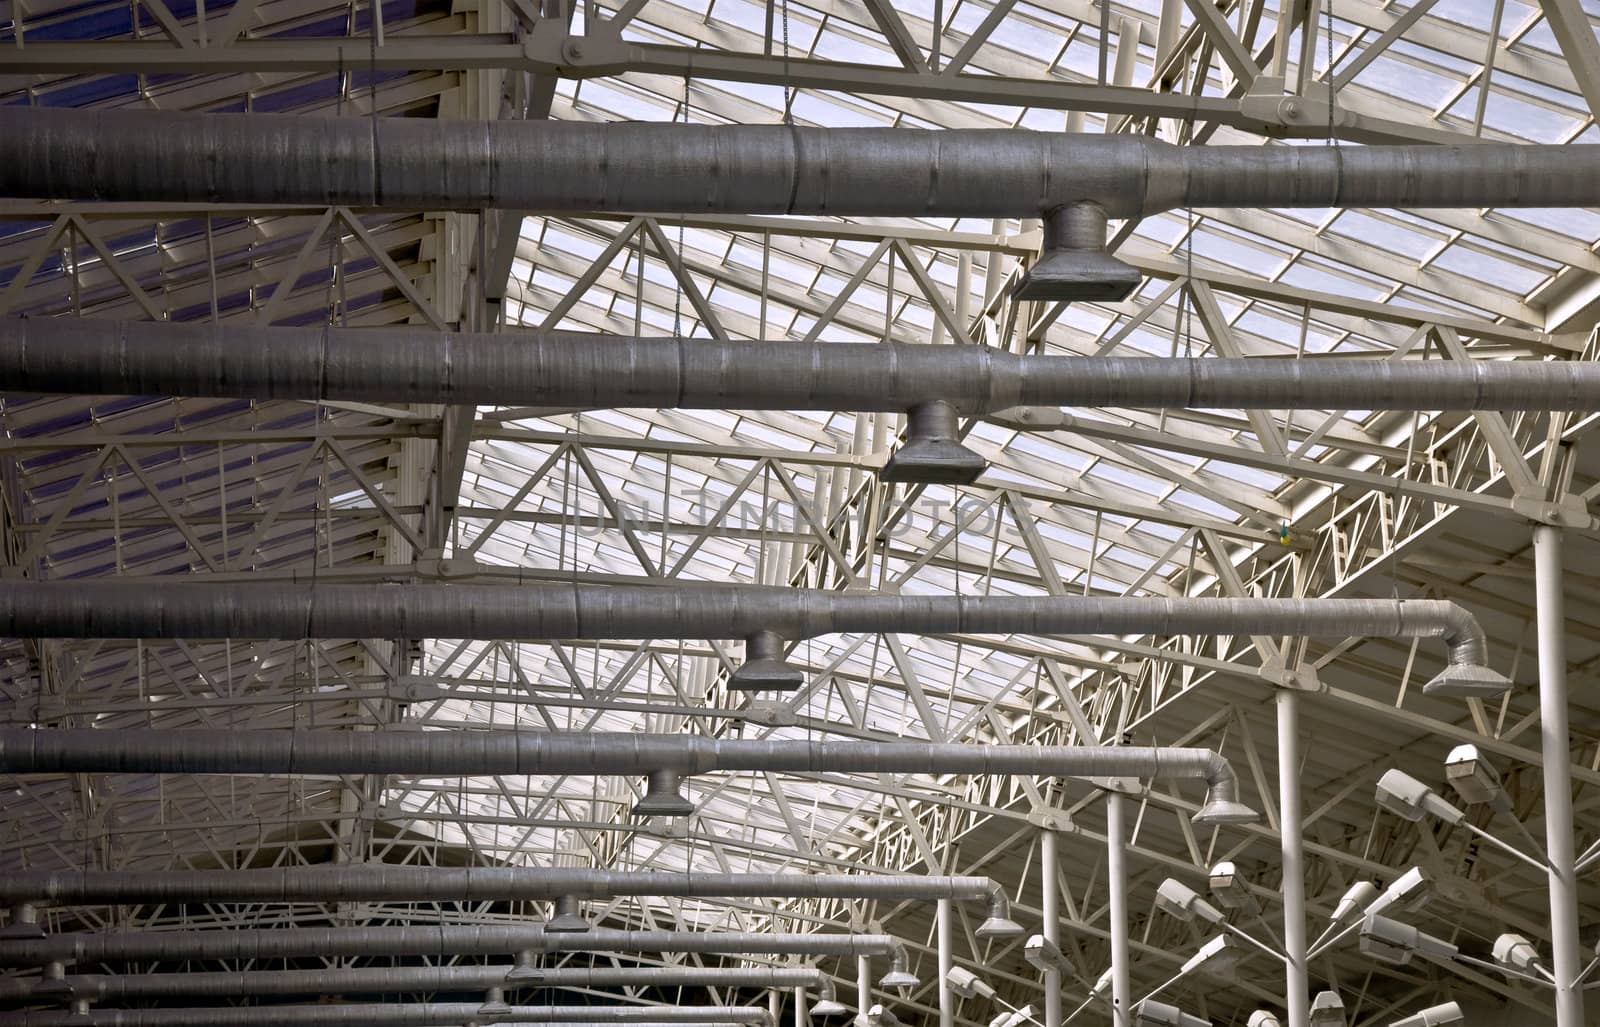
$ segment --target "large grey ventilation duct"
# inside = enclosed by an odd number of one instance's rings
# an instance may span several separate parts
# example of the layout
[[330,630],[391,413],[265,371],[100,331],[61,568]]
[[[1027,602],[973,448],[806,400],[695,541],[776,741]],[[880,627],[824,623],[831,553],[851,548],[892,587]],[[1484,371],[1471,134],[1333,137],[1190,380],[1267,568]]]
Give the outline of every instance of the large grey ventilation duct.
[[681,1006],[508,1006],[501,1003],[473,1003],[452,1002],[405,1004],[374,1003],[142,1009],[99,1009],[85,1011],[40,1011],[0,1013],[0,1027],[455,1027],[470,1022],[481,1024],[669,1024],[675,1027],[691,1024],[758,1024],[773,1027],[769,1011],[755,1007]]
[[887,344],[728,342],[570,333],[452,333],[419,328],[356,329],[45,318],[0,320],[0,389],[43,393],[160,395],[587,408],[639,407],[693,409],[908,411],[908,442],[884,470],[887,479],[970,483],[985,463],[955,442],[955,417],[1030,406],[1257,409],[1590,410],[1600,408],[1600,366],[1590,362],[1437,361],[1105,358],[1013,354],[988,347]]
[[1106,219],[1146,215],[1178,207],[1600,207],[1600,147],[1509,144],[1379,147],[1239,146],[1176,147],[1140,136],[1041,133],[1021,130],[977,131],[514,121],[479,122],[400,118],[319,119],[285,115],[68,110],[0,107],[0,197],[51,199],[338,205],[419,210],[502,208],[545,212],[780,213],[891,217],[1043,217],[1047,252],[1021,287],[1022,299],[1120,298],[1138,285],[1138,273],[1104,254]]
[[249,587],[185,581],[159,587],[110,581],[36,582],[0,582],[0,636],[102,638],[452,638],[522,640],[763,637],[796,640],[838,633],[1121,635],[1243,634],[1334,637],[1439,637],[1449,646],[1448,666],[1423,687],[1429,695],[1493,697],[1510,688],[1507,680],[1486,667],[1487,639],[1473,615],[1453,603],[1434,600],[1137,598],[881,595],[755,586],[441,585],[361,585],[262,583]]
[[1600,410],[1600,365],[1584,361],[1407,361],[1334,359],[1087,357],[1015,354],[990,347],[876,343],[739,342],[528,331],[501,334],[450,332],[400,325],[381,328],[273,327],[246,324],[109,321],[63,317],[0,319],[0,390],[44,393],[149,395],[594,408],[636,407],[693,409],[903,411],[938,400],[962,414],[990,413],[1017,406],[1244,409]]
[[999,883],[987,877],[901,875],[841,875],[781,873],[727,874],[607,871],[595,869],[479,867],[463,868],[410,867],[379,864],[348,864],[336,866],[225,870],[23,872],[0,876],[0,905],[125,905],[141,903],[453,902],[494,902],[636,896],[871,899],[884,900],[983,900],[989,903],[989,918],[977,929],[978,936],[1015,936],[1023,930],[1009,918],[1009,900]]
[[815,988],[827,999],[833,995],[831,978],[817,968],[689,968],[685,967],[551,968],[497,964],[473,965],[372,967],[306,970],[100,975],[0,979],[0,1001],[88,1000],[97,1002],[202,997],[286,996],[474,991],[494,988],[714,987],[719,988]]
[[889,955],[892,967],[880,983],[887,987],[915,985],[905,947],[896,937],[879,934],[851,934],[637,931],[594,929],[581,933],[550,933],[535,925],[435,925],[192,931],[141,931],[61,934],[38,938],[0,940],[0,966],[27,966],[118,961],[175,962],[193,960],[252,960],[310,957],[347,958],[457,955],[480,956],[519,954],[519,966],[506,970],[506,983],[542,983],[550,971],[528,966],[526,955],[535,952],[621,952],[804,955],[852,958],[873,955]]
[[[647,793],[633,809],[638,815],[684,815],[686,803],[678,792],[683,776],[716,771],[1012,775],[1071,777],[1171,777],[1204,779],[1208,794],[1194,821],[1206,824],[1253,822],[1257,814],[1239,802],[1237,777],[1228,762],[1210,749],[1188,748],[989,745],[907,742],[713,739],[699,736],[622,733],[557,733],[502,731],[349,732],[345,731],[33,729],[0,728],[0,773],[382,774],[443,776],[631,774],[647,777]],[[551,934],[550,939],[595,937],[594,931],[579,935]]]

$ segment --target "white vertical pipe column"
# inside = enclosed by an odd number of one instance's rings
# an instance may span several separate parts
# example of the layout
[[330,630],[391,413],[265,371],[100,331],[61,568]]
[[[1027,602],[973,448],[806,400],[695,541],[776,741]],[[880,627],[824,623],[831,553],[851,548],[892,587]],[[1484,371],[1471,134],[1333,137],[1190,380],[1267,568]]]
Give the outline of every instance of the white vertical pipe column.
[[1285,1003],[1290,1027],[1308,1027],[1310,998],[1307,959],[1305,879],[1302,827],[1301,763],[1299,721],[1299,693],[1284,687],[1276,695],[1278,748],[1278,761],[1284,939],[1285,947]]
[[1532,529],[1535,553],[1540,693],[1540,718],[1554,977],[1556,986],[1556,1027],[1581,1027],[1584,1023],[1583,991],[1576,981],[1583,968],[1580,954],[1568,718],[1568,693],[1566,672],[1564,596],[1561,529],[1538,524]]
[[953,965],[952,938],[953,905],[950,899],[940,899],[937,903],[937,938],[938,982],[937,1001],[940,1027],[953,1027],[955,1022],[952,990],[948,977]]
[[770,1022],[774,1027],[778,1027],[780,1022],[779,1018],[781,1013],[781,995],[780,990],[776,988],[769,989],[769,1014]]
[[1109,911],[1111,923],[1111,956],[1113,987],[1113,1027],[1132,1027],[1131,1007],[1133,1002],[1131,985],[1128,896],[1128,879],[1125,855],[1126,837],[1126,798],[1120,791],[1109,791],[1107,797],[1107,840]]
[[[1058,865],[1057,836],[1053,828],[1046,827],[1041,833],[1040,846],[1042,933],[1052,943],[1059,942],[1058,881]],[[1045,1027],[1060,1027],[1063,1021],[1060,972],[1051,968],[1042,974],[1045,1003]]]
[[[809,1027],[809,1011],[806,999],[806,988],[797,986],[794,990],[794,1027]],[[778,1024],[774,1013],[774,1025]]]
[[858,980],[857,985],[858,997],[857,1001],[858,1015],[861,1023],[865,1023],[866,1014],[871,1005],[870,958],[866,956],[859,956],[857,960],[857,968]]

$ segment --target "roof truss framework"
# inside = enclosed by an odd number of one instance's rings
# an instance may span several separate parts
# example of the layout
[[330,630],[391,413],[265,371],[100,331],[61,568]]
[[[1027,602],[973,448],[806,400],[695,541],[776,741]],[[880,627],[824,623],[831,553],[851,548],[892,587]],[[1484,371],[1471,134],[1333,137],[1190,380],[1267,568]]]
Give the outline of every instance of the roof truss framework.
[[[1464,417],[1353,412],[1028,411],[963,426],[998,472],[966,491],[885,489],[873,477],[901,429],[896,415],[393,409],[367,405],[10,397],[2,410],[8,574],[213,574],[247,579],[316,573],[332,580],[662,577],[1039,594],[1445,595],[1482,614],[1503,670],[1529,682],[1527,504],[1564,498],[1573,511],[1600,493],[1585,417]],[[1120,254],[1149,277],[1129,303],[1066,308],[1010,304],[1005,295],[1040,243],[1036,224],[608,215],[514,221],[365,211],[4,204],[0,314],[561,327],[739,337],[933,340],[1071,353],[1347,354],[1353,359],[1593,359],[1594,217],[1491,211],[1180,212],[1122,226]],[[1308,891],[1318,914],[1354,879],[1421,862],[1440,871],[1467,939],[1511,929],[1546,939],[1539,880],[1457,832],[1422,830],[1373,811],[1368,783],[1394,759],[1432,780],[1447,742],[1473,741],[1500,760],[1521,810],[1538,806],[1537,712],[1525,691],[1494,707],[1420,697],[1429,653],[1369,640],[934,638],[857,636],[797,646],[810,683],[780,714],[747,710],[724,687],[737,648],[722,644],[491,645],[445,640],[11,644],[0,691],[26,723],[165,726],[599,726],[782,737],[802,733],[1046,743],[1120,737],[1221,747],[1272,812],[1270,695],[1290,671],[1317,676],[1307,727],[1341,745],[1306,764]],[[10,31],[1,86],[23,102],[490,117],[512,110],[564,118],[775,122],[789,84],[796,119],[815,123],[1108,129],[1214,142],[1326,135],[1326,11],[1304,67],[1275,34],[1304,28],[1265,4],[1152,6],[1000,3],[925,5],[673,3],[323,7],[308,0],[248,0],[211,10],[141,1],[127,30],[92,39],[68,7],[30,2]],[[1064,824],[1066,940],[1085,969],[1106,961],[1102,795],[1045,782],[834,778],[696,781],[702,811],[683,833],[629,821],[630,782],[516,779],[251,782],[21,779],[0,840],[10,865],[231,865],[347,858],[813,870],[853,866],[989,873],[1015,886],[1023,916],[1037,916],[1037,825],[1046,813]],[[1457,13],[1341,1],[1332,19],[1336,128],[1349,141],[1589,138],[1594,77],[1578,4],[1507,9],[1497,28]],[[1137,982],[1155,985],[1198,939],[1147,909],[1154,883],[1234,858],[1271,894],[1277,823],[1196,835],[1183,797],[1153,788],[1137,796],[1132,844]],[[879,919],[932,959],[927,911],[791,902],[779,906],[642,902],[593,911],[621,925],[798,929]],[[1221,1020],[1281,991],[1274,967],[1251,960],[1233,986],[1180,989],[1181,1000]],[[958,952],[1020,1004],[1038,994],[1015,948],[976,939],[965,922]],[[282,909],[164,909],[82,913],[90,923],[281,923]],[[1575,571],[1569,643],[1577,682],[1600,666],[1593,579]],[[1373,1009],[1461,985],[1441,970],[1379,971]],[[422,909],[295,911],[293,918],[494,919],[514,912]],[[1599,783],[1595,710],[1574,706],[1574,773],[1584,789]],[[1528,992],[1477,974],[1465,987],[1531,1006]],[[1371,968],[1348,950],[1313,972],[1348,979]]]

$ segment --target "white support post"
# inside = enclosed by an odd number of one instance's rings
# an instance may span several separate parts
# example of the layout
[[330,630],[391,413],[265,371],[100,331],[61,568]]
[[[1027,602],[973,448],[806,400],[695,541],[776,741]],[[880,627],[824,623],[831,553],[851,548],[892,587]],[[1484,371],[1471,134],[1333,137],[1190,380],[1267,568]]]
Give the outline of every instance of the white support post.
[[1540,714],[1552,948],[1552,967],[1555,980],[1556,1027],[1581,1027],[1585,1023],[1583,991],[1577,980],[1583,969],[1579,937],[1566,668],[1564,598],[1561,528],[1537,524],[1533,531],[1536,579]]
[[[796,987],[793,992],[794,1004],[794,1027],[809,1027],[810,1019],[806,996],[806,989],[802,987]],[[777,1023],[776,1014],[774,1014],[774,1025]]]
[[1133,998],[1131,985],[1128,896],[1128,878],[1126,862],[1126,798],[1120,791],[1110,791],[1107,797],[1107,841],[1108,875],[1114,1027],[1131,1027]]
[[1277,692],[1278,761],[1284,939],[1285,951],[1285,1003],[1290,1027],[1308,1027],[1310,999],[1307,954],[1304,854],[1303,850],[1300,740],[1299,723],[1299,693],[1285,687]]
[[857,967],[858,1015],[863,1023],[871,1003],[870,960],[868,956],[857,956]]
[[948,977],[953,966],[952,941],[953,903],[948,899],[940,899],[937,903],[938,988],[937,999],[940,1027],[955,1027],[952,989]]
[[[1047,827],[1041,832],[1040,849],[1042,931],[1044,937],[1052,943],[1059,941],[1059,909],[1057,836],[1053,829]],[[1063,1021],[1060,972],[1052,969],[1044,972],[1042,976],[1045,1004],[1045,1027],[1060,1027]]]

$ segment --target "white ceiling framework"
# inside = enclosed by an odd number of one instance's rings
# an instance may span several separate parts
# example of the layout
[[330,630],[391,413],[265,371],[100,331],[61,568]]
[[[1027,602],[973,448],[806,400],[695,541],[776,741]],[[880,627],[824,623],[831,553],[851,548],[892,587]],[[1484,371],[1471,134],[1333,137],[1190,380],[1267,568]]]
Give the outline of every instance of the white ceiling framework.
[[[1445,752],[1468,741],[1493,758],[1533,832],[1543,832],[1529,516],[1557,501],[1567,517],[1567,638],[1579,849],[1599,835],[1600,707],[1587,697],[1600,666],[1600,551],[1587,508],[1600,491],[1594,415],[1070,409],[962,424],[991,469],[975,486],[884,487],[875,476],[903,429],[900,414],[390,407],[353,403],[8,395],[0,408],[5,575],[34,578],[206,576],[213,580],[604,582],[644,577],[939,594],[1431,597],[1465,604],[1489,631],[1492,664],[1519,686],[1501,702],[1424,697],[1438,652],[1380,639],[825,636],[794,648],[808,685],[776,706],[728,691],[737,642],[620,641],[566,645],[426,639],[5,642],[0,690],[12,725],[124,727],[509,728],[1056,744],[1112,741],[1215,747],[1237,766],[1259,826],[1194,828],[1195,791],[1147,786],[1129,804],[1134,994],[1166,981],[1205,936],[1151,909],[1157,884],[1169,875],[1203,890],[1206,867],[1234,860],[1275,919],[1280,868],[1272,698],[1284,680],[1303,682],[1306,887],[1314,936],[1346,887],[1422,865],[1438,878],[1438,898],[1409,921],[1479,955],[1505,930],[1550,946],[1545,878],[1457,828],[1402,820],[1373,803],[1373,783],[1392,765],[1442,789]],[[1363,0],[1121,3],[481,0],[331,4],[310,0],[63,2],[0,3],[0,102],[62,107],[771,124],[850,125],[1139,132],[1183,143],[1340,143],[1599,142],[1600,43],[1579,0],[1421,0],[1404,9]],[[1007,298],[1042,241],[1037,222],[708,215],[443,213],[0,200],[0,316],[534,328],[704,337],[987,345],[1015,352],[1418,360],[1595,359],[1600,215],[1582,210],[1179,210],[1112,227],[1117,255],[1147,276],[1129,301],[1062,307]],[[688,783],[699,810],[683,827],[629,817],[641,783],[625,778],[15,778],[0,837],[5,867],[219,867],[374,860],[680,870],[987,874],[1004,883],[1029,929],[1039,919],[1039,825],[1060,827],[1062,945],[1087,979],[1064,982],[1069,1011],[1108,962],[1104,792],[1078,782],[836,775],[710,775]],[[590,905],[607,926],[799,931],[877,924],[907,940],[924,984],[896,1006],[906,1021],[935,1011],[933,914],[917,904],[629,899]],[[1339,988],[1353,1023],[1383,1023],[1449,996],[1548,1018],[1546,993],[1478,968],[1373,964],[1348,943],[1311,964],[1313,986]],[[143,907],[52,912],[51,927],[501,922],[543,913],[499,907]],[[1256,954],[1229,980],[1192,976],[1163,996],[1222,1025],[1283,1000],[1282,969]],[[964,911],[955,954],[1018,1006],[1041,998],[1017,941],[978,939]],[[1600,922],[1600,892],[1580,881],[1585,942]],[[1000,1007],[964,1000],[957,1019],[982,1024]]]

